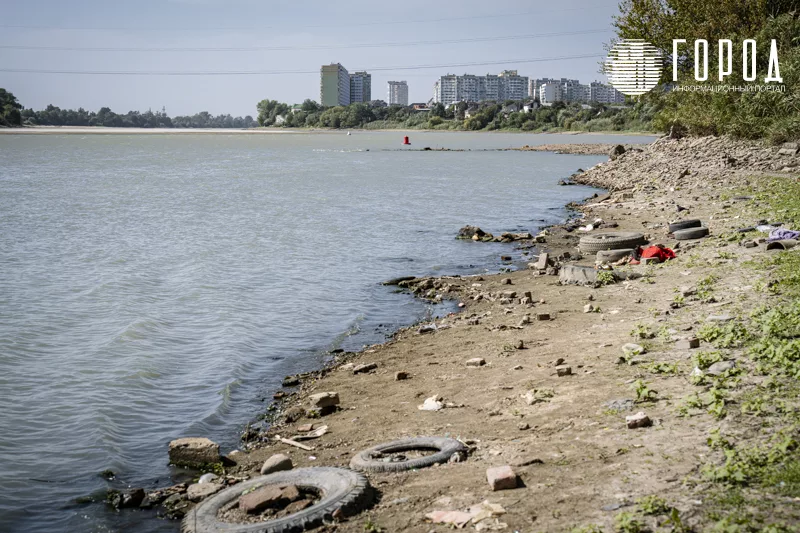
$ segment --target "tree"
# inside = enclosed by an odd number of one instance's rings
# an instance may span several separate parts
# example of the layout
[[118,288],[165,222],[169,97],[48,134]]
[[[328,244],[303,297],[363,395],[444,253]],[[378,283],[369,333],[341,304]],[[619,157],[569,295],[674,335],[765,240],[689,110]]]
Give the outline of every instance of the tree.
[[22,125],[22,117],[21,113],[22,107],[18,102],[15,96],[11,93],[0,87],[0,125],[13,127]]

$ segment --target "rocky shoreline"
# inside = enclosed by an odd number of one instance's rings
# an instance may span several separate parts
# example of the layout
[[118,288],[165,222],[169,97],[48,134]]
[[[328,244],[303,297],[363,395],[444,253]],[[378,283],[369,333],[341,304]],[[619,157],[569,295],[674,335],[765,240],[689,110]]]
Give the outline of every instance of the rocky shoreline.
[[[721,415],[702,401],[688,401],[710,388],[698,375],[729,375],[735,366],[738,381],[726,392],[729,404],[761,383],[752,362],[734,348],[722,352],[705,330],[707,322],[724,323],[768,301],[770,295],[753,290],[753,273],[745,265],[766,254],[760,246],[746,246],[736,230],[759,222],[763,208],[753,196],[737,194],[766,173],[797,181],[800,161],[796,144],[772,147],[719,138],[660,139],[649,146],[603,148],[611,159],[574,176],[572,180],[611,191],[574,207],[577,217],[536,235],[510,234],[498,238],[524,249],[531,261],[527,270],[495,275],[403,278],[387,282],[430,301],[456,300],[462,312],[400,330],[387,342],[356,353],[335,352],[324,369],[287,378],[267,412],[268,428],[248,427],[242,436],[243,448],[220,456],[203,482],[165,490],[169,517],[180,517],[205,497],[274,469],[270,465],[347,467],[358,450],[404,437],[435,436],[457,439],[467,447],[466,457],[419,470],[366,474],[380,496],[364,513],[338,517],[324,531],[444,531],[454,526],[477,530],[566,531],[582,526],[581,531],[646,531],[673,520],[673,531],[703,530],[717,522],[718,506],[708,495],[715,489],[700,471],[725,459],[720,449],[709,448],[710,430],[721,425],[741,439],[756,439],[755,430],[739,415]],[[641,232],[650,243],[660,243],[675,251],[676,258],[662,263],[610,267],[619,275],[574,281],[570,271],[595,272],[595,257],[578,249],[580,237],[610,231]],[[668,224],[690,218],[702,219],[711,237],[676,241]],[[498,239],[477,228],[467,227],[460,237],[482,242]],[[585,146],[556,145],[562,153],[587,153]],[[711,352],[726,369],[703,364]],[[622,522],[638,524],[638,529],[619,529]],[[782,508],[772,514],[788,521]]]

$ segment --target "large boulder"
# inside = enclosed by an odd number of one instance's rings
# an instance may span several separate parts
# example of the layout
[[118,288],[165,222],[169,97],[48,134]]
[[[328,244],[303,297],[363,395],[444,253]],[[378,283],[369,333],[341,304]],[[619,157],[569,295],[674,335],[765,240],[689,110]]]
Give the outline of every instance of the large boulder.
[[218,463],[221,459],[219,449],[219,445],[209,439],[200,437],[186,437],[171,441],[169,444],[169,457],[170,463],[180,466],[199,466],[207,464]]

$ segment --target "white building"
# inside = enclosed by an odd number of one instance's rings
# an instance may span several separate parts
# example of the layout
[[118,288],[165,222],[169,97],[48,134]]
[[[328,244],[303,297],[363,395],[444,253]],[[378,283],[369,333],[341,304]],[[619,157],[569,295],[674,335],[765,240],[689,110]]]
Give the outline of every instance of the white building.
[[323,107],[342,106],[350,105],[350,77],[348,71],[341,64],[337,63],[336,64],[324,65],[321,68],[320,97],[320,102]]
[[365,103],[371,101],[371,75],[364,71],[360,72],[356,72],[349,75],[350,89],[350,99],[349,103]]
[[389,105],[397,105],[408,106],[408,86],[406,81],[388,81],[388,97],[387,101]]
[[528,96],[528,78],[517,74],[517,71],[504,71],[499,75],[488,74],[484,76],[479,76],[466,74],[461,76],[450,74],[441,77],[434,85],[434,94],[433,101],[449,105],[459,101],[476,102],[487,100],[501,101],[506,100],[522,100]]
[[[578,80],[570,80],[563,78],[561,80],[535,80],[534,84],[538,87],[536,95],[542,104],[551,104],[556,101],[571,102],[625,103],[624,95],[612,87],[595,81],[588,85],[580,84]],[[546,83],[538,84],[543,81]]]

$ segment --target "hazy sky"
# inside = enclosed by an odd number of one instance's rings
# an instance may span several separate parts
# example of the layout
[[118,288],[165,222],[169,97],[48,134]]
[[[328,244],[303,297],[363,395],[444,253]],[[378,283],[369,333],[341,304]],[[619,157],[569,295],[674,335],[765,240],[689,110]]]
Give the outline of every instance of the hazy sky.
[[[51,103],[60,107],[96,110],[105,105],[118,112],[166,108],[170,116],[208,111],[214,114],[255,115],[255,104],[264,97],[294,104],[308,98],[319,100],[319,66],[338,61],[349,70],[443,65],[438,68],[372,71],[372,99],[386,99],[387,80],[408,80],[410,101],[429,101],[436,78],[447,73],[495,74],[504,69],[517,69],[521,75],[607,81],[598,72],[598,64],[605,56],[603,45],[612,37],[611,16],[617,13],[617,0],[566,0],[559,2],[536,2],[517,0],[438,2],[418,0],[370,1],[295,0],[291,2],[256,0],[3,0],[0,24],[0,86],[14,93],[24,106],[39,109]],[[122,75],[118,72],[190,72],[297,71],[301,73],[203,76]],[[10,72],[6,69],[117,72],[113,75]],[[204,51],[196,48],[253,48],[257,47],[288,47],[284,50]],[[134,51],[65,50],[69,48],[126,48]],[[594,57],[530,62],[536,59],[579,55]],[[472,40],[456,43],[405,44],[449,40]],[[12,47],[49,47],[54,49],[21,49]],[[345,48],[368,43],[382,46]],[[490,63],[485,65],[453,66],[465,63]],[[187,47],[196,51],[162,50]],[[487,39],[526,36],[502,41]]]

